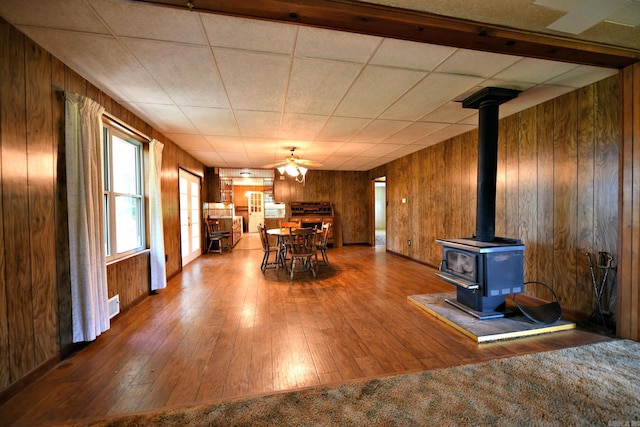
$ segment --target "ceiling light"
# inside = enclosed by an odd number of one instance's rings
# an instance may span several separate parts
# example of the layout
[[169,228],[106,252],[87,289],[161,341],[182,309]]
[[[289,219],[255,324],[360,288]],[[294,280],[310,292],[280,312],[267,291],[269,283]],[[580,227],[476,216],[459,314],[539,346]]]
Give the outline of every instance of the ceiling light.
[[250,177],[251,173],[248,171],[241,171],[239,175],[244,178],[246,178]]

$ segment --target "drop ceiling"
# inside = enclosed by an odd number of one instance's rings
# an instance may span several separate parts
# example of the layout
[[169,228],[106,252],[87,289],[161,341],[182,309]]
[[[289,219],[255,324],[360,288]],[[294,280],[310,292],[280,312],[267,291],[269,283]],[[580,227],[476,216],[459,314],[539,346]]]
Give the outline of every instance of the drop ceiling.
[[[477,127],[477,111],[464,109],[455,99],[485,86],[503,86],[523,91],[518,98],[501,106],[500,113],[503,117],[618,73],[616,69],[464,49],[286,23],[227,16],[138,2],[103,0],[35,0],[27,2],[0,0],[0,15],[108,95],[133,111],[207,166],[243,168],[257,168],[283,160],[294,145],[298,156],[321,163],[324,170],[368,170]],[[475,19],[501,25],[513,15],[516,25],[528,15],[530,26],[540,33],[558,33],[556,21],[586,2],[579,0],[556,2],[553,9],[542,0],[444,1],[404,1],[372,2],[422,11],[428,2],[430,12],[467,19],[482,3],[484,12],[473,15]],[[640,46],[637,27],[599,22],[583,31],[592,39],[602,25],[613,25],[620,34],[614,45],[637,50]],[[515,2],[521,5],[522,16],[512,13]],[[598,19],[608,19],[618,12],[601,13]],[[636,8],[636,2],[617,0]]]

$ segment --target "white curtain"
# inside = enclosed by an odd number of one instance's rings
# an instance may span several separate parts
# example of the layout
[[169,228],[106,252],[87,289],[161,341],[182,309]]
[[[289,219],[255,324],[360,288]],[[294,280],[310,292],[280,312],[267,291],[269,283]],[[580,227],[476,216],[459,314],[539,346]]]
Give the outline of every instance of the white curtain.
[[73,342],[91,341],[110,327],[108,308],[108,295],[105,256],[105,243],[104,210],[102,184],[102,152],[101,148],[103,107],[92,100],[77,94],[65,92],[65,138],[68,210],[69,241],[73,334]]
[[149,167],[149,204],[150,238],[150,258],[151,290],[155,291],[166,287],[166,271],[164,241],[162,209],[161,196],[161,172],[163,144],[154,139],[150,142],[149,155],[150,164]]

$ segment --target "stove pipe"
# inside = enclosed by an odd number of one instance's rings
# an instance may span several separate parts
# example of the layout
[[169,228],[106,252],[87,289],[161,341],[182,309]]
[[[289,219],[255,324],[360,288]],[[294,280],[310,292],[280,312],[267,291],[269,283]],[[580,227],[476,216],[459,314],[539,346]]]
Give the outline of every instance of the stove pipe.
[[476,214],[476,228],[475,239],[484,242],[492,242],[495,238],[495,211],[497,172],[498,138],[499,105],[518,96],[519,91],[511,89],[492,87],[486,87],[463,100],[463,108],[479,109],[478,144],[477,197]]

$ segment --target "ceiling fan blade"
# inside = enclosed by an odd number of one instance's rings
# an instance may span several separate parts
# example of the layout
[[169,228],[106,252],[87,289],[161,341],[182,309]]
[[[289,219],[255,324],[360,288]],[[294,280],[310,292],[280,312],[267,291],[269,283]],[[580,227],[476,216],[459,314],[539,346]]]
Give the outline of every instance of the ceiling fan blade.
[[273,163],[262,166],[261,168],[266,169],[273,169],[277,168],[281,166],[285,166],[289,163],[286,161],[281,161],[279,162]]
[[318,168],[322,166],[322,164],[318,162],[309,160],[298,160],[296,163],[301,166],[307,167],[310,168]]

